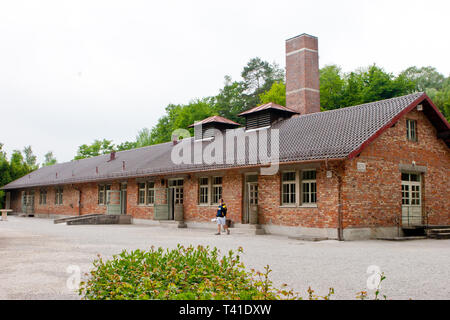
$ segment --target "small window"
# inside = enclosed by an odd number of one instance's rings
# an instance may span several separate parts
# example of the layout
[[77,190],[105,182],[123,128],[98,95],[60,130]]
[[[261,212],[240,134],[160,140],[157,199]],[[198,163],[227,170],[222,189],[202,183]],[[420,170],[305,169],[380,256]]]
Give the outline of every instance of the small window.
[[61,187],[59,187],[55,189],[55,204],[58,205],[62,205],[63,203],[63,188]]
[[315,204],[317,201],[317,194],[316,175],[316,171],[314,170],[310,170],[308,171],[303,171],[302,174],[302,203],[305,204]]
[[200,178],[199,181],[199,204],[209,204],[209,198],[208,200],[209,190],[209,179],[207,178]]
[[47,190],[45,189],[40,189],[40,191],[39,204],[44,205],[46,204],[47,192]]
[[141,205],[145,205],[145,201],[146,199],[145,195],[146,189],[146,184],[144,183],[139,183],[138,186],[138,204]]
[[169,180],[169,187],[182,186],[183,186],[184,180],[182,179],[176,179],[174,180]]
[[147,204],[150,205],[154,204],[155,200],[155,183],[153,182],[147,182]]
[[402,183],[402,204],[405,205],[409,205],[409,185],[403,185]]
[[99,185],[98,188],[98,204],[101,205],[105,205],[107,202],[107,191],[111,190],[111,185]]
[[285,172],[283,173],[282,174],[282,204],[285,205],[289,205],[296,204],[296,172]]
[[418,121],[414,120],[407,119],[406,121],[407,135],[407,139],[410,141],[418,141],[417,136],[417,122]]
[[421,175],[416,173],[402,173],[401,177],[402,181],[406,181],[419,182],[421,181]]
[[213,177],[213,183],[212,187],[213,193],[213,200],[212,198],[213,204],[218,204],[220,200],[222,197],[222,177]]

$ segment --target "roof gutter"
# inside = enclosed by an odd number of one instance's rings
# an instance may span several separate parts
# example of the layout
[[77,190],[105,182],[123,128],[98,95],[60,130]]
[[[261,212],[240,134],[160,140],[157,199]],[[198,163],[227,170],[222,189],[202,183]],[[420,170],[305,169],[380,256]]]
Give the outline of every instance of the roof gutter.
[[101,182],[112,181],[120,179],[130,179],[144,177],[151,177],[167,175],[175,175],[192,173],[203,172],[212,172],[217,171],[245,169],[260,168],[269,167],[275,165],[281,165],[298,164],[320,162],[335,161],[339,161],[346,160],[346,157],[341,157],[339,158],[326,158],[309,160],[299,161],[286,161],[268,164],[266,165],[257,164],[251,165],[246,165],[229,167],[225,167],[221,168],[219,167],[208,169],[189,169],[177,171],[163,171],[159,172],[147,173],[134,174],[126,175],[126,174],[114,177],[102,177],[88,178],[80,180],[60,181],[56,183],[47,183],[28,185],[20,185],[16,187],[8,188],[5,186],[1,187],[0,190],[10,190],[26,188],[37,187],[52,186],[74,184],[79,184],[97,182]]

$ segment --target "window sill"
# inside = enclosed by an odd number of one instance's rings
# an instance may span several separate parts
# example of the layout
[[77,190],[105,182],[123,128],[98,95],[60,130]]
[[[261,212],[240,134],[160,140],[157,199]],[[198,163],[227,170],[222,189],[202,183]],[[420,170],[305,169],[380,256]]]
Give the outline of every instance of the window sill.
[[214,208],[219,205],[217,204],[197,204],[198,207],[201,207]]
[[138,204],[138,207],[154,207],[154,204]]
[[278,207],[281,208],[300,208],[298,209],[305,208],[318,208],[317,204],[304,204],[302,205],[282,205]]

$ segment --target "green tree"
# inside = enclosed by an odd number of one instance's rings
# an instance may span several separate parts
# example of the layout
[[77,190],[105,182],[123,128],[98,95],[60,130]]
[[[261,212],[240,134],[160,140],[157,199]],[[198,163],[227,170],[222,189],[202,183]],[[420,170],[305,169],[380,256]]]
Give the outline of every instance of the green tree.
[[433,89],[439,90],[443,87],[445,79],[444,75],[443,75],[436,70],[436,68],[430,66],[424,67],[419,68],[415,66],[411,66],[400,74],[410,80],[415,82],[415,90],[420,92],[424,92],[428,89],[435,88]]
[[434,88],[430,88],[425,91],[440,110],[449,122],[450,120],[450,77],[448,77],[443,82],[441,90],[438,90]]
[[11,180],[13,181],[27,174],[32,171],[32,170],[25,161],[23,156],[21,152],[18,150],[14,150],[11,157],[10,162],[10,172]]
[[114,144],[112,144],[112,140],[102,139],[104,140],[96,140],[90,145],[82,144],[84,145],[79,146],[78,150],[77,155],[74,159],[75,160],[81,159],[98,156],[98,155],[112,153],[110,152],[115,151]]
[[238,114],[252,107],[248,100],[246,98],[244,94],[245,90],[245,86],[243,82],[233,81],[230,76],[225,76],[225,82],[224,86],[220,91],[218,95],[213,98],[214,102],[214,110],[221,116],[239,123],[243,124],[244,120],[240,117],[238,117]]
[[344,90],[346,85],[346,81],[342,73],[341,68],[335,65],[329,65],[320,69],[320,98],[321,106],[323,110],[330,110],[340,108],[344,105]]
[[144,128],[139,131],[137,136],[136,137],[136,147],[142,147],[146,146],[151,145],[151,130],[147,128]]
[[39,164],[36,163],[37,157],[33,154],[32,147],[30,146],[26,146],[23,151],[23,152],[25,156],[25,162],[28,167],[33,171],[39,168]]
[[284,71],[275,63],[271,64],[266,61],[264,61],[258,57],[251,59],[243,69],[241,75],[243,79],[245,89],[247,94],[253,98],[257,99],[260,94],[270,89],[274,82],[279,81],[284,79]]
[[43,162],[42,166],[49,166],[53,165],[57,163],[57,160],[54,156],[52,151],[48,151],[44,156],[44,164]]
[[[0,143],[0,186],[3,186],[10,182],[11,182],[10,167],[9,163],[6,157],[6,153],[2,150],[4,144]],[[0,190],[0,208],[4,208],[4,198],[5,192],[2,190]]]
[[116,150],[119,151],[123,151],[133,149],[138,147],[136,141],[126,141],[116,146]]
[[375,65],[370,66],[370,67],[352,72],[347,76],[346,82],[347,82],[343,91],[343,107],[372,102],[380,100],[387,99],[404,95],[414,92],[415,83],[407,78],[403,75],[396,77],[392,74],[386,72],[381,68]]
[[286,106],[286,87],[283,81],[280,80],[273,83],[271,89],[259,95],[260,101],[261,104],[265,104],[271,102],[284,106]]

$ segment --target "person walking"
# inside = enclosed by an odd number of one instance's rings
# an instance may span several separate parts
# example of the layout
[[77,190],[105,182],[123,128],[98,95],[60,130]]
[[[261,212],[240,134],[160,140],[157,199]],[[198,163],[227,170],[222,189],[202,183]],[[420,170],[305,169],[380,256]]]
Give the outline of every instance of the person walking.
[[221,233],[221,225],[223,225],[224,229],[227,233],[229,236],[230,232],[230,231],[226,223],[227,206],[226,205],[223,200],[224,199],[220,199],[218,208],[216,216],[218,228],[218,233],[216,233],[216,235],[220,235]]

